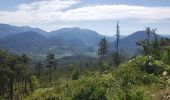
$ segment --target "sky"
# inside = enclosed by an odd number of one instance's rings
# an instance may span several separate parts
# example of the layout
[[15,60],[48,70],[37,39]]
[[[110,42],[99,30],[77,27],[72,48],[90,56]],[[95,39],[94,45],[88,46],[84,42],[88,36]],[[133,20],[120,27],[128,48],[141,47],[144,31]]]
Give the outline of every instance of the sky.
[[157,33],[166,35],[170,35],[170,0],[0,0],[0,23],[8,24],[12,25],[21,26],[29,26],[42,29],[48,31],[56,30],[61,28],[70,27],[79,27],[85,29],[90,29],[96,31],[101,34],[111,36],[115,35],[116,25],[117,21],[119,21],[120,29],[120,34],[124,35],[128,35],[134,32],[143,30],[147,27],[151,27],[151,29],[157,29]]

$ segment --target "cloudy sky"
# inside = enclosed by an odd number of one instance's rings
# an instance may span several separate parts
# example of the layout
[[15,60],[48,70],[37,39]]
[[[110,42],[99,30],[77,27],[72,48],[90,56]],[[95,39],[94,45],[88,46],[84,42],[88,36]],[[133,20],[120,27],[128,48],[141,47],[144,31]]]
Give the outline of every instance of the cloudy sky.
[[139,30],[144,30],[148,26],[152,28],[156,28],[158,29],[157,33],[164,34],[170,34],[170,0],[0,0],[0,23],[2,23],[20,26],[27,26],[38,27],[48,31],[54,30],[66,27],[77,27],[95,30],[96,31],[102,34],[109,35],[114,35],[115,31],[116,21],[120,21],[120,30],[122,35],[127,35]]

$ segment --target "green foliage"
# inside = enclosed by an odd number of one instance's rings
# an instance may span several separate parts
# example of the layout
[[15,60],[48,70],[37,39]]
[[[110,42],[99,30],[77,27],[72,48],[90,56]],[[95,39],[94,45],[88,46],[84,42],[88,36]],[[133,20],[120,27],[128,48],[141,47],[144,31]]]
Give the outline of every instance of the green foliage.
[[[144,48],[146,45],[145,51],[146,55],[136,56],[134,59],[127,61],[127,59],[123,62],[117,67],[112,67],[113,65],[112,61],[109,61],[110,58],[101,59],[100,63],[97,63],[97,59],[90,62],[75,62],[65,66],[69,67],[62,67],[57,69],[53,71],[52,69],[55,65],[55,54],[47,54],[47,64],[50,70],[50,73],[46,69],[42,70],[43,63],[39,63],[35,68],[36,76],[31,74],[28,65],[28,59],[26,55],[19,56],[13,55],[8,54],[1,51],[0,54],[0,74],[2,74],[2,77],[0,77],[0,86],[7,86],[3,84],[8,84],[9,80],[13,79],[15,81],[19,80],[18,84],[24,84],[22,88],[29,88],[33,93],[24,98],[24,100],[151,100],[153,96],[157,94],[164,89],[170,86],[169,76],[170,74],[169,58],[170,60],[169,52],[169,46],[163,46],[158,45],[158,41],[154,44],[149,44],[148,39],[143,45]],[[50,81],[52,82],[46,81],[50,74]],[[26,86],[29,80],[30,86]],[[153,48],[157,48],[157,51],[153,49]],[[115,53],[115,61],[117,58]],[[15,91],[19,91],[19,89],[15,89]]]
[[29,60],[30,60],[28,56],[24,54],[21,56],[21,62],[22,60],[23,64],[28,64]]
[[150,84],[155,83],[160,84],[164,84],[164,80],[163,80],[158,76],[162,75],[163,71],[167,70],[166,69],[166,65],[161,61],[153,60],[151,61],[152,65],[150,66],[146,66],[146,64],[145,64],[147,60],[146,60],[147,58],[143,56],[140,56],[128,62],[124,63],[120,65],[116,75],[116,79],[117,77],[123,87],[128,88],[128,87],[131,88],[131,86],[135,85],[146,84]]
[[104,39],[103,37],[99,43],[98,56],[101,58],[99,59],[103,59],[105,56],[106,58],[106,56],[108,52],[108,46],[106,38],[104,36]]
[[151,97],[143,91],[135,88],[130,90],[129,90],[127,94],[126,95],[126,99],[129,100],[151,100]]
[[162,61],[166,64],[169,64],[170,62],[170,47],[169,46],[167,47],[163,47],[165,48],[161,50],[161,54],[160,57]]
[[80,75],[80,71],[77,69],[75,69],[72,73],[72,80],[77,80],[78,79]]
[[80,76],[81,72],[80,74],[80,68],[76,65],[74,63],[69,65],[68,66],[68,70],[71,75],[71,79],[73,80],[77,80]]
[[75,87],[71,89],[72,91],[72,97],[70,97],[74,100],[80,99],[89,100],[100,100],[98,99],[106,100],[107,98],[106,93],[107,95],[106,91],[108,90],[109,92],[109,87],[113,86],[112,85],[113,82],[114,84],[114,79],[111,75],[107,75],[105,76],[101,76],[101,78],[97,77],[84,77],[81,79],[75,82],[72,83],[74,84],[71,84],[69,88],[73,87]]
[[142,90],[139,90],[134,87],[130,88],[132,89],[129,88],[125,90],[125,88],[122,88],[121,84],[119,84],[118,80],[115,78],[114,78],[112,74],[103,74],[101,75],[96,73],[94,76],[88,77],[81,77],[80,79],[68,82],[64,82],[63,84],[57,85],[53,87],[49,88],[39,89],[32,94],[32,95],[27,98],[28,100],[30,99],[37,100],[35,99],[47,100],[51,100],[55,99],[60,100],[114,100],[125,100],[123,99],[132,100],[149,100],[152,98]]
[[[55,61],[55,55],[53,53],[49,53],[47,56],[46,60],[48,65],[47,67],[49,67],[49,79],[50,83],[52,79],[52,67],[56,67],[55,66],[56,62]],[[54,68],[54,69],[55,69],[56,68]]]
[[103,72],[109,69],[109,66],[107,62],[106,61],[102,61],[101,60],[100,65],[101,72]]
[[[28,88],[27,82],[28,84],[28,78],[30,74],[30,71],[28,66],[29,60],[28,60],[29,58],[25,55],[20,56],[16,55],[13,55],[7,52],[0,50],[0,72],[1,76],[0,81],[0,94],[3,98],[4,96],[9,99],[13,99],[14,94],[15,94],[19,91],[24,91],[20,94],[26,93],[28,90],[27,86]],[[3,88],[8,87],[6,90]],[[18,84],[22,83],[22,85],[20,85]],[[17,88],[15,87],[16,85],[17,87]]]
[[150,56],[148,61],[148,58],[145,56],[139,56],[135,58],[136,59],[131,60],[127,63],[126,64],[125,62],[126,66],[133,67],[138,70],[140,71],[144,71],[150,74],[152,74],[159,75],[163,73],[163,71],[165,71],[167,67],[168,66],[164,64],[164,62],[157,60],[156,60]]
[[[119,86],[115,81],[115,80],[111,74],[107,74],[109,75],[101,75],[103,76],[98,75],[91,77],[83,77],[80,79],[72,81],[71,82],[62,84],[63,85],[56,86],[53,88],[47,90],[40,90],[45,92],[43,92],[39,93],[28,98],[33,98],[35,99],[40,97],[43,98],[57,98],[63,100],[102,100],[106,100],[114,98],[123,98],[122,91]],[[48,90],[48,94],[47,92]]]
[[35,75],[32,75],[30,78],[31,83],[30,81],[31,87],[32,92],[33,91],[38,88],[40,87],[39,81],[38,80]]
[[113,61],[116,66],[118,66],[121,62],[121,58],[119,53],[119,55],[115,52],[114,51],[112,55],[113,57]]
[[[37,89],[32,95],[27,98],[32,99],[51,100],[55,99],[64,100],[112,100],[125,100],[123,99],[130,100],[149,100],[154,99],[151,97],[152,93],[144,88],[138,88],[144,86],[142,85],[150,86],[148,85],[153,85],[158,88],[163,89],[167,87],[169,83],[167,77],[162,75],[163,71],[168,71],[169,68],[163,61],[159,60],[155,60],[154,57],[150,57],[149,62],[151,63],[147,64],[148,60],[148,57],[144,56],[139,56],[135,58],[129,61],[125,62],[121,64],[116,68],[111,69],[108,64],[107,61],[102,61],[99,66],[98,69],[91,70],[83,69],[85,70],[80,70],[76,63],[70,64],[67,69],[68,73],[71,73],[71,79],[70,81],[68,77],[61,78],[62,75],[60,76],[58,81],[56,81],[56,85],[54,85],[48,88]],[[88,71],[88,74],[84,73],[81,72],[84,71]],[[107,73],[101,73],[101,71],[103,72],[107,71]],[[64,76],[67,73],[63,73]]]
[[41,62],[40,62],[35,66],[34,70],[35,68],[35,72],[38,77],[40,77],[42,73],[43,69],[43,66]]

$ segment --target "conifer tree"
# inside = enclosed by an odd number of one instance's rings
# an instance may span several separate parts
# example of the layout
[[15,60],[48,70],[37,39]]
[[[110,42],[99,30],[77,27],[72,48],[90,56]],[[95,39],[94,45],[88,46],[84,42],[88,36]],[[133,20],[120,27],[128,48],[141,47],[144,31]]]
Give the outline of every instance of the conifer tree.
[[104,39],[103,37],[99,43],[99,45],[98,56],[99,56],[101,60],[105,57],[107,56],[108,49],[107,42],[106,38],[104,36]]
[[49,78],[50,83],[52,79],[51,73],[52,75],[52,67],[54,66],[55,62],[55,55],[53,53],[49,53],[47,56],[47,59],[46,59],[49,69],[49,73],[50,75]]
[[116,31],[116,54],[112,55],[115,57],[113,58],[116,65],[117,67],[119,65],[121,61],[120,61],[119,48],[120,35],[120,31],[119,22],[117,22]]
[[[21,57],[21,62],[25,65],[23,66],[27,66],[27,68],[30,60],[30,58],[25,54],[24,53]],[[27,84],[29,77],[29,72],[27,71],[25,71],[24,76],[24,81],[25,85],[24,86],[24,91],[27,92]]]
[[35,66],[36,74],[39,78],[40,77],[43,70],[43,66],[41,62],[40,62]]

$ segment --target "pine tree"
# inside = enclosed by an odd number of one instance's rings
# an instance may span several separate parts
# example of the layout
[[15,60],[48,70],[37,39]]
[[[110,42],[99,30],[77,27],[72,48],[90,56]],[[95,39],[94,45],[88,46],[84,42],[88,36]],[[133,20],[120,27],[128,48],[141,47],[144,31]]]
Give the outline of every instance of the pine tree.
[[[26,54],[23,54],[21,57],[21,62],[26,66],[28,66],[30,59]],[[24,84],[25,82],[24,87],[24,91],[27,92],[27,85],[29,74],[29,72],[27,71],[25,71],[24,76]]]
[[36,74],[39,78],[40,77],[43,70],[43,66],[41,62],[40,62],[35,66]]
[[23,83],[25,83],[25,85],[25,92],[27,88],[27,84],[26,83],[29,81],[27,81],[25,76],[29,76],[28,72],[28,68],[30,68],[26,65],[28,64],[28,60],[24,60],[21,58],[27,58],[26,55],[22,56],[21,57],[16,55],[12,55],[6,52],[0,50],[0,75],[1,73],[0,82],[0,96],[4,97],[2,96],[5,94],[9,94],[9,98],[7,99],[13,100],[13,96],[16,89],[16,83],[18,83],[18,84],[17,90],[18,88],[20,92],[20,88],[21,86],[19,84],[20,83],[22,82],[22,88],[23,86],[22,90],[24,89],[24,85]]
[[46,60],[48,64],[50,77],[49,78],[50,83],[52,79],[51,73],[52,75],[52,67],[54,66],[55,62],[55,55],[53,53],[49,53],[47,56],[47,59]]
[[115,57],[113,58],[116,65],[117,66],[120,64],[121,60],[120,61],[119,50],[119,46],[120,36],[120,32],[119,28],[120,30],[119,23],[120,22],[117,22],[116,31],[116,54],[112,55]]
[[149,59],[150,51],[150,27],[146,27],[146,31],[147,35],[148,36],[146,40],[147,44],[148,51],[147,52],[148,59]]
[[107,45],[107,41],[105,37],[104,38],[103,37],[99,43],[99,46],[98,55],[101,60],[105,57],[107,56],[108,49]]
[[21,57],[21,61],[22,61],[24,65],[27,65],[30,59],[26,54],[23,54]]

